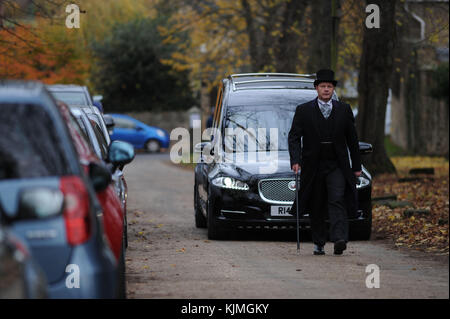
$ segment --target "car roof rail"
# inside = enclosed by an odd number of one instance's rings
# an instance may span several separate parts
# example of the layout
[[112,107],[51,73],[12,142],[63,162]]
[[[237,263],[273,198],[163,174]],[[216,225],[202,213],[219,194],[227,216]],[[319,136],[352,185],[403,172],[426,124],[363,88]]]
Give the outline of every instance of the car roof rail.
[[268,77],[272,76],[277,77],[293,77],[312,78],[316,79],[316,74],[305,74],[287,73],[243,73],[239,74],[233,74],[229,76],[232,78],[243,77],[247,77],[260,76],[258,77],[264,76]]
[[[316,78],[316,74],[305,74],[283,73],[245,73],[241,74],[234,74],[229,76],[232,85],[233,91],[241,89],[250,89],[273,88],[306,88],[302,85],[298,86],[298,84],[309,84],[313,82]],[[252,84],[261,84],[264,86],[252,86]],[[278,86],[273,84],[278,83]]]

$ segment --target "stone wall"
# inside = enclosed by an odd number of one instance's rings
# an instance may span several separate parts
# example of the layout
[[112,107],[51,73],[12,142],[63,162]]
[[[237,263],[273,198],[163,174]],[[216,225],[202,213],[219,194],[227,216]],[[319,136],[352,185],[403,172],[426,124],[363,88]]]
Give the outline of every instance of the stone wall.
[[405,79],[405,82],[400,85],[399,94],[392,97],[392,114],[391,137],[393,142],[405,149],[419,155],[429,155],[444,156],[448,157],[449,151],[449,108],[446,102],[437,100],[429,96],[429,90],[432,83],[431,74],[431,70],[419,70],[414,73],[414,78]]
[[[448,158],[449,150],[449,107],[446,101],[442,101],[430,96],[432,87],[436,86],[433,77],[433,72],[440,63],[448,62],[448,28],[442,28],[443,24],[448,26],[448,2],[405,1],[399,4],[399,18],[401,22],[398,28],[398,37],[395,61],[395,69],[392,80],[391,121],[391,138],[394,143],[416,155],[444,156]],[[447,52],[446,58],[439,52]]]

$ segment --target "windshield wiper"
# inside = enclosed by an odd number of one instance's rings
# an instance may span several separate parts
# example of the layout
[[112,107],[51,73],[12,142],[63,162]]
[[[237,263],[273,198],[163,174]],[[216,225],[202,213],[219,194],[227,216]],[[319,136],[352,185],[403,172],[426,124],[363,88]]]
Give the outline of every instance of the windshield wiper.
[[[247,132],[248,132],[249,135],[252,136],[255,141],[258,147],[260,143],[257,138],[253,133],[243,126],[235,121],[228,118],[227,121],[230,122],[234,123],[237,126]],[[235,150],[232,151],[235,152]],[[228,128],[228,125],[227,126]]]

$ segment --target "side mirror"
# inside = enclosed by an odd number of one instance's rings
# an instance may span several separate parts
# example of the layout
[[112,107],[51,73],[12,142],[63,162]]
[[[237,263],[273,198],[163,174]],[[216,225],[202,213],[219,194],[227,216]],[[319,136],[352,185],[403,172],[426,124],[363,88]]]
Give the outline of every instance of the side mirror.
[[108,187],[112,180],[112,176],[109,170],[104,165],[94,162],[93,162],[89,164],[89,176],[94,188],[95,192],[100,192],[104,190]]
[[136,126],[135,130],[140,132],[141,131],[145,130],[141,127],[137,126]]
[[22,190],[19,196],[18,214],[16,219],[41,219],[56,216],[63,212],[64,204],[64,194],[58,189],[46,187],[36,187]]
[[373,152],[373,148],[371,144],[363,142],[359,142],[359,150],[361,155],[369,154]]
[[134,159],[135,155],[134,147],[129,143],[121,141],[114,141],[109,145],[108,157],[108,161],[116,167],[122,166],[128,164]]

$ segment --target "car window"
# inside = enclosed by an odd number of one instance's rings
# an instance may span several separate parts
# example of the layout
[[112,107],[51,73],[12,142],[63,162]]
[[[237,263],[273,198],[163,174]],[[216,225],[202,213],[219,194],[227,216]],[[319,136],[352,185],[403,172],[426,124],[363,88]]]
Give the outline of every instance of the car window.
[[87,128],[86,128],[85,124],[81,118],[82,117],[76,117],[77,124],[78,124],[84,135],[85,138],[86,136],[86,140],[89,141]]
[[133,129],[137,128],[136,127],[136,124],[133,122],[129,120],[121,118],[115,117],[114,118],[115,124],[115,128]]
[[[72,125],[72,126],[83,139],[85,140],[86,144],[91,150],[94,153],[92,146],[89,142],[88,133],[82,120],[77,118],[71,114],[69,119]],[[83,130],[82,126],[79,124],[82,124],[84,128]]]
[[106,126],[105,122],[101,114],[97,113],[91,113],[87,115],[98,124],[101,130],[103,137],[107,144],[108,146],[110,142],[110,140],[109,135]]
[[69,92],[51,91],[52,95],[56,98],[54,99],[64,102],[69,105],[88,105],[88,102],[84,93],[85,92]]
[[101,147],[100,147],[98,139],[96,138],[94,130],[88,117],[84,114],[81,114],[76,116],[77,120],[81,127],[82,124],[83,131],[84,129],[87,137],[88,137],[87,141],[88,143],[94,151],[95,154],[100,158],[102,154]]
[[35,105],[15,104],[0,104],[0,179],[7,179],[41,177],[68,175],[70,174],[69,164],[70,162],[65,151],[64,144],[54,126],[53,121],[44,108]]
[[91,124],[94,130],[94,132],[100,147],[102,159],[105,160],[106,160],[108,152],[108,145],[104,137],[101,129],[97,123],[94,120],[90,119]]
[[[239,106],[229,107],[227,110],[225,125],[226,130],[225,140],[226,152],[232,152],[263,151],[288,151],[288,134],[291,127],[293,117],[297,106],[292,104],[290,105],[282,105],[250,106]],[[270,131],[271,128],[277,130],[278,138],[278,143],[273,145],[273,136],[271,142]],[[232,129],[235,134],[227,134],[227,129]]]

